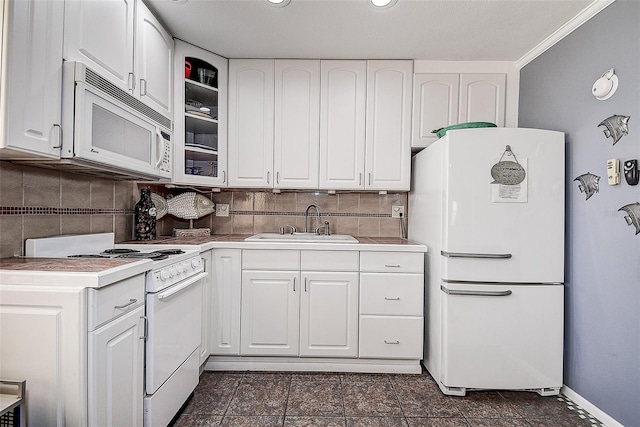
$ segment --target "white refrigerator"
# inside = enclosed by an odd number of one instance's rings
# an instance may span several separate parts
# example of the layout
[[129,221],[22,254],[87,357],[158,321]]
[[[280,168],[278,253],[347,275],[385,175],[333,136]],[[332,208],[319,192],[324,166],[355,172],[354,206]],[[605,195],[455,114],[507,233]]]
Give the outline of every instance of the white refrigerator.
[[562,385],[563,349],[564,212],[565,164],[564,134],[560,132],[517,128],[480,128],[449,131],[446,135],[414,156],[408,207],[408,238],[428,246],[425,280],[425,321],[424,364],[445,394],[464,396],[468,390],[485,389],[514,390],[533,390],[543,395],[558,394]]

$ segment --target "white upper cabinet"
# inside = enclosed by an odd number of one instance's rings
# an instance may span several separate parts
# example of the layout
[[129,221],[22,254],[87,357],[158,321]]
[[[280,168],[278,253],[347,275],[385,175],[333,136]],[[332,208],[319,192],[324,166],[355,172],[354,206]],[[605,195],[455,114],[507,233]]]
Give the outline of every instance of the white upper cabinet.
[[109,1],[75,0],[65,2],[64,55],[65,60],[74,60],[82,62],[121,88],[140,98],[145,103],[171,119],[173,39],[161,26],[141,0],[117,0]]
[[332,60],[321,62],[320,145],[320,189],[336,190],[364,189],[364,172],[366,89],[366,61]]
[[136,48],[135,63],[136,77],[138,81],[135,90],[142,101],[159,111],[165,112],[171,116],[172,112],[172,99],[173,75],[172,71],[174,43],[171,35],[167,32],[144,4],[140,2],[137,9],[136,18]]
[[365,190],[393,190],[408,191],[410,186],[412,87],[413,65],[412,61],[367,61],[367,102],[366,135]]
[[414,74],[413,120],[413,128],[412,141],[414,146],[426,146],[437,140],[437,136],[431,132],[442,127],[457,123],[459,98],[459,84],[460,78],[459,74]]
[[275,178],[273,188],[294,189],[318,189],[319,146],[320,71],[320,60],[275,60],[275,89],[274,166]]
[[81,61],[125,90],[132,89],[134,84],[133,76],[134,60],[134,37],[135,19],[134,14],[136,0],[95,1],[89,0],[76,0],[65,2],[65,21],[64,36],[65,40],[64,55],[65,59]]
[[506,83],[506,75],[502,74],[462,74],[460,77],[460,92],[459,123],[472,122],[489,122],[494,123],[498,126],[504,126],[505,117]]
[[25,1],[6,1],[2,3],[3,13],[2,61],[1,67],[2,75],[0,93],[2,108],[0,119],[0,147],[2,158],[15,158],[41,156],[59,159],[61,139],[61,91],[64,2],[55,1],[23,0]]
[[274,60],[229,60],[229,119],[228,132],[229,148],[228,153],[229,175],[229,187],[272,187],[274,178],[273,174],[274,108]]
[[447,126],[467,122],[490,122],[500,126],[505,126],[506,102],[506,73],[500,73],[419,73],[414,75],[413,103],[412,148],[423,148],[436,141],[439,137],[431,131]]

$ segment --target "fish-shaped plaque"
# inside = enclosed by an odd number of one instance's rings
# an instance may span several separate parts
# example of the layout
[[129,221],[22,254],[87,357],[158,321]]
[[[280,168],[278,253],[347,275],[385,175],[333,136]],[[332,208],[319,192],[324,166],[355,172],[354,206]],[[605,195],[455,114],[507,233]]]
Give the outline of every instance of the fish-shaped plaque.
[[[491,184],[513,185],[517,185],[524,181],[526,177],[526,172],[513,153],[510,146],[507,145],[504,152],[498,162],[491,167],[491,175],[494,180]],[[506,156],[513,157],[514,161],[502,159]]]
[[600,192],[599,191],[599,181],[601,177],[588,172],[581,175],[574,179],[574,181],[579,181],[578,187],[582,193],[586,193],[586,200],[587,200],[596,193]]
[[619,211],[623,211],[627,214],[624,218],[628,225],[633,225],[635,228],[635,235],[640,234],[640,202],[628,204],[617,210]]
[[152,198],[157,210],[156,218],[159,219],[167,214],[183,219],[197,219],[215,212],[215,204],[208,198],[200,194],[193,192],[187,192],[171,198],[166,199],[157,194],[152,193]]
[[604,133],[607,138],[611,137],[613,140],[613,146],[624,136],[628,134],[628,122],[631,116],[617,115],[613,115],[602,121],[597,127],[605,126]]

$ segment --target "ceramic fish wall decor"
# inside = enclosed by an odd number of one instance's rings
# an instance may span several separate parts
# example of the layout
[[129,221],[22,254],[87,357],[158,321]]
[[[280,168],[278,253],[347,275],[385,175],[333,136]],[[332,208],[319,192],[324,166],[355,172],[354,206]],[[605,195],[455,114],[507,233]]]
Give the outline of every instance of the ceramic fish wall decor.
[[597,127],[605,126],[604,133],[607,138],[611,137],[613,140],[613,146],[624,136],[628,134],[628,122],[631,116],[617,115],[613,115],[602,121]]
[[579,181],[578,187],[582,193],[586,193],[586,200],[587,200],[596,193],[600,192],[599,191],[599,181],[601,177],[588,172],[581,175],[574,179],[574,181]]
[[186,192],[174,197],[166,199],[156,193],[152,193],[152,200],[156,206],[157,212],[156,218],[159,219],[167,214],[183,219],[197,219],[215,212],[215,204],[208,198],[200,194],[193,192]]
[[628,204],[617,210],[619,211],[623,211],[627,214],[624,218],[628,225],[633,225],[635,228],[635,233],[636,235],[640,234],[640,202]]

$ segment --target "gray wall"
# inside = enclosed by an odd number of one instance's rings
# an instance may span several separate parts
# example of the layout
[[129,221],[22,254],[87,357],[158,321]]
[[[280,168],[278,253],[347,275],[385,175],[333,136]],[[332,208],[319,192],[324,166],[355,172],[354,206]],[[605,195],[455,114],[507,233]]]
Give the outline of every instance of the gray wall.
[[[628,186],[624,180],[617,186],[608,186],[606,175],[606,160],[611,158],[640,160],[640,2],[636,0],[618,0],[597,15],[521,70],[520,87],[519,126],[552,129],[566,132],[567,154],[566,266],[565,365],[564,383],[570,388],[625,426],[640,426],[640,234],[636,235],[633,227],[627,225],[619,208],[629,203],[640,202],[640,186]],[[609,68],[614,68],[620,80],[618,92],[609,100],[598,101],[591,94],[591,88],[596,79]],[[629,133],[614,146],[612,138],[606,138],[599,123],[615,113],[630,116]],[[586,171],[601,176],[600,191],[588,200],[573,180]]]

